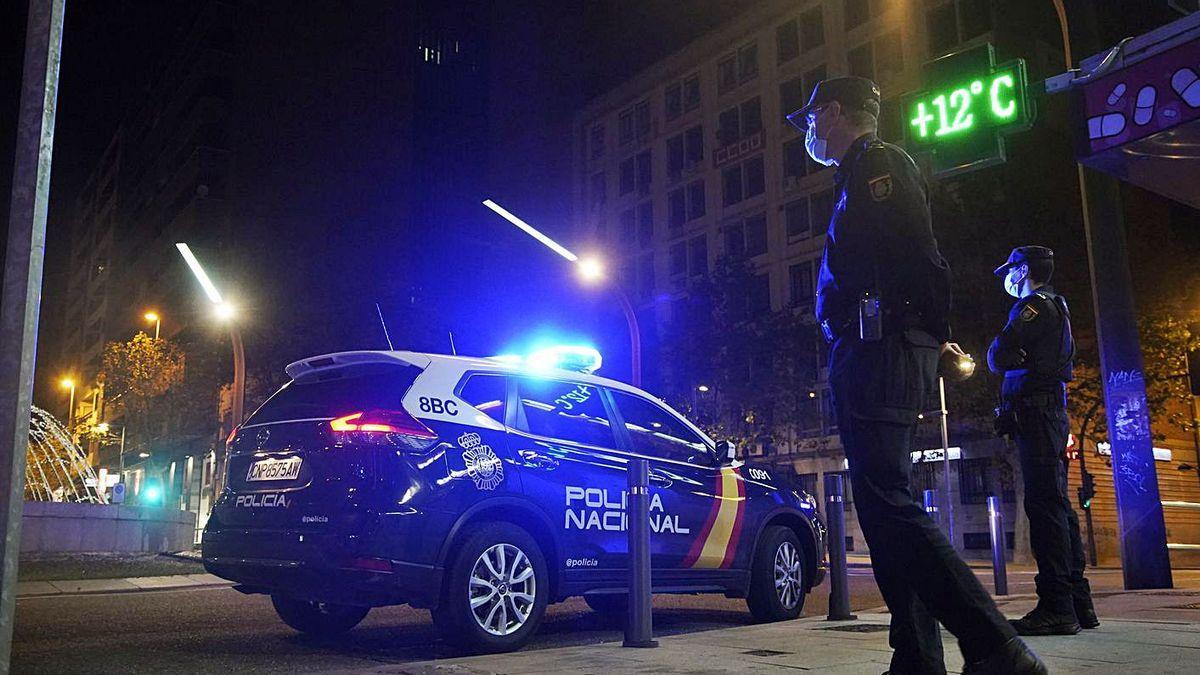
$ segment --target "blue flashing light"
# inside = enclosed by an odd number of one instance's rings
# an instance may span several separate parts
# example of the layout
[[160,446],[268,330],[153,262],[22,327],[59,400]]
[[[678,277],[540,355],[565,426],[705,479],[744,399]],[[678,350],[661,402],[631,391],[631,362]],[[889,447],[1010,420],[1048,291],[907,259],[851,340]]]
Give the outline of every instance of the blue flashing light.
[[156,503],[160,500],[161,492],[157,486],[148,486],[144,492],[144,501],[148,503]]
[[538,371],[555,369],[579,372],[590,374],[596,372],[602,366],[602,357],[597,349],[585,345],[556,345],[536,350],[523,357],[511,353],[492,357],[493,360],[523,366],[531,370]]

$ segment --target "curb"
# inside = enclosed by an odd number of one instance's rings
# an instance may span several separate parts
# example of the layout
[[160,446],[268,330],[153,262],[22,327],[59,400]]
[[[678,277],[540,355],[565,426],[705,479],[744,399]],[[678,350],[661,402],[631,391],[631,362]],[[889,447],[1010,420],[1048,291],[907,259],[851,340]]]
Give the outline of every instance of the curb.
[[190,575],[159,576],[104,579],[17,582],[16,599],[145,592],[175,590],[190,590],[229,587],[234,583],[209,574]]

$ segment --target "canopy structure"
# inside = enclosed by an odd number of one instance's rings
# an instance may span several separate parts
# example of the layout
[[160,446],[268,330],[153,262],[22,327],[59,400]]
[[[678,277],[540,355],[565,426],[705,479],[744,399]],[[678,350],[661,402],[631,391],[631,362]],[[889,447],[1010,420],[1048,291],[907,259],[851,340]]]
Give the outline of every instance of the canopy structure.
[[1169,198],[1200,209],[1200,107],[1200,13],[1194,13],[1148,33],[1124,41],[1112,51],[1085,59],[1081,65],[1082,75],[1071,73],[1047,81],[1048,92],[1068,85],[1075,96],[1075,135],[1079,162]]

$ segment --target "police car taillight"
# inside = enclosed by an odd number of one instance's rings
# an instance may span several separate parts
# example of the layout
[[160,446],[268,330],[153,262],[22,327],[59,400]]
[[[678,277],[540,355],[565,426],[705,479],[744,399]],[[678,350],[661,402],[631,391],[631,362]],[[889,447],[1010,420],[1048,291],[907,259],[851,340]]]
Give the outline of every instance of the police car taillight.
[[437,439],[437,435],[420,421],[404,410],[370,410],[341,416],[329,422],[330,429],[344,439],[353,442],[400,445],[415,449],[424,449]]

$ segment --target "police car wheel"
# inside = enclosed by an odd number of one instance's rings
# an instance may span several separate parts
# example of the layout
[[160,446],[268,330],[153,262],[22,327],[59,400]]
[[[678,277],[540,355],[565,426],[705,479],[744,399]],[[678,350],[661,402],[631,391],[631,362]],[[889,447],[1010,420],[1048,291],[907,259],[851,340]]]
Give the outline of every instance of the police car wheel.
[[288,626],[303,633],[327,636],[341,634],[355,627],[369,612],[370,607],[364,607],[307,601],[275,594],[271,596],[273,605],[278,615]]
[[807,590],[804,574],[805,567],[804,554],[796,534],[789,528],[781,526],[772,526],[763,531],[753,564],[747,603],[751,613],[757,621],[770,622],[797,618],[802,611]]
[[548,575],[543,556],[535,540],[524,530],[509,522],[484,523],[466,534],[449,568],[439,605],[432,611],[435,624],[442,638],[468,651],[481,653],[511,651],[521,648],[536,631],[548,603]]

